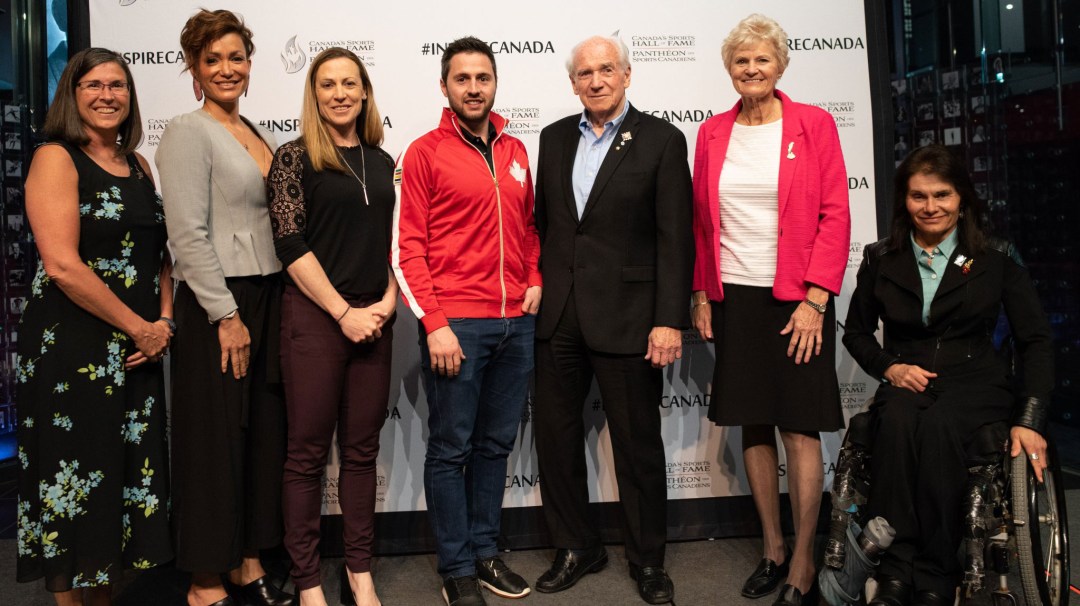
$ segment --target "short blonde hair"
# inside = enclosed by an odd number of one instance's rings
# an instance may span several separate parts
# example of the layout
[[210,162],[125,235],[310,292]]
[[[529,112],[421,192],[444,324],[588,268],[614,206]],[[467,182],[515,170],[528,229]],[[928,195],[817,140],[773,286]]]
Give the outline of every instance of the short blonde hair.
[[730,70],[733,54],[739,49],[765,40],[773,44],[781,74],[789,64],[788,37],[786,33],[775,19],[756,13],[748,16],[738,23],[731,31],[723,43],[721,52],[723,62],[726,68]]

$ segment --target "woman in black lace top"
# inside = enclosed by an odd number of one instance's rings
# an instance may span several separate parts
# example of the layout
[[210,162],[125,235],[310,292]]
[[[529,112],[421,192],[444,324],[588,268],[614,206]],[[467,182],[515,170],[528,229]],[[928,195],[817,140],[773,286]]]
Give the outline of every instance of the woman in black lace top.
[[392,158],[379,148],[384,134],[367,71],[354,53],[336,46],[319,53],[310,66],[304,92],[301,137],[278,148],[270,171],[271,213],[276,251],[288,274],[282,302],[282,364],[289,428],[284,483],[285,544],[293,561],[292,576],[303,604],[322,602],[318,549],[323,472],[336,425],[340,452],[339,499],[344,519],[348,585],[357,604],[378,604],[370,572],[379,436],[388,405],[393,321],[398,287],[388,265],[389,237],[394,201]]

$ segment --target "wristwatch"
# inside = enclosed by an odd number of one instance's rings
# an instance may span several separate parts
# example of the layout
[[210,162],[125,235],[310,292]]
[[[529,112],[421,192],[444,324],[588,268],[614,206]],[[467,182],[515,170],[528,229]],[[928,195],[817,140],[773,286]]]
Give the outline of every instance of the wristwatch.
[[821,314],[825,314],[827,309],[827,304],[819,304],[813,301],[808,298],[804,298],[803,304],[804,303],[816,311]]
[[160,316],[159,321],[165,322],[171,331],[174,335],[177,331],[177,326],[175,322],[172,318],[164,316]]

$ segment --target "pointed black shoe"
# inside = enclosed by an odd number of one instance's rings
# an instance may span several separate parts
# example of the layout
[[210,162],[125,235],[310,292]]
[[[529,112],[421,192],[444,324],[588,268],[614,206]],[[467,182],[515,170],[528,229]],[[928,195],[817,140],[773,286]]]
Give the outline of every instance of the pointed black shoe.
[[758,566],[746,581],[743,586],[741,593],[744,597],[755,599],[763,597],[773,592],[779,585],[781,581],[787,577],[792,553],[790,549],[786,549],[784,562],[778,565],[773,560],[763,557]]
[[816,606],[819,600],[816,580],[805,595],[795,586],[788,584],[784,584],[772,606]]
[[662,567],[654,567],[650,566],[642,567],[630,562],[629,568],[631,578],[637,582],[640,597],[649,604],[664,604],[673,601],[674,588],[670,577]]
[[235,597],[235,603],[241,606],[291,606],[294,596],[281,590],[270,581],[269,575],[265,575],[247,585],[238,585],[228,582],[227,589],[231,595]]
[[339,591],[339,597],[340,601],[343,606],[354,606],[355,602],[348,576],[348,571],[347,566],[343,561],[339,574],[339,582],[340,586]]
[[535,590],[544,593],[552,593],[565,590],[573,586],[581,577],[590,572],[599,572],[608,564],[608,557],[605,549],[602,545],[592,548],[578,551],[567,549],[558,549],[553,563],[549,570],[540,576],[535,584]]

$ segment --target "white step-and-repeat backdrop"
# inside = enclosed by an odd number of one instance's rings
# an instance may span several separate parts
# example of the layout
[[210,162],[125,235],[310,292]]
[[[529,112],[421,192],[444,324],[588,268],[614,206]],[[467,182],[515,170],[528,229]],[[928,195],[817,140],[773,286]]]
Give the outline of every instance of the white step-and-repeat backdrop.
[[[179,44],[179,33],[186,19],[200,7],[229,9],[241,14],[256,36],[249,96],[242,100],[242,114],[272,129],[280,144],[298,136],[300,105],[307,64],[323,48],[340,45],[355,51],[368,68],[386,127],[385,149],[395,158],[409,141],[435,127],[445,101],[438,88],[440,51],[457,36],[474,35],[490,43],[497,59],[499,78],[495,110],[511,120],[509,130],[535,154],[541,128],[561,117],[582,111],[563,65],[573,44],[593,34],[618,35],[630,48],[633,78],[628,97],[637,108],[668,120],[685,132],[692,155],[698,128],[705,119],[728,109],[738,100],[720,57],[721,43],[732,27],[752,10],[776,18],[789,34],[791,62],[779,86],[795,100],[827,108],[837,122],[848,170],[853,229],[847,276],[838,305],[838,318],[844,318],[863,244],[876,240],[871,108],[863,0],[759,0],[753,4],[702,0],[548,0],[538,3],[472,6],[429,0],[370,1],[362,0],[90,0],[92,43],[121,52],[129,61],[138,87],[145,134],[139,151],[150,160],[170,117],[197,108]],[[711,389],[712,347],[687,331],[683,359],[666,373],[667,385],[659,403],[668,455],[668,498],[681,499],[750,494],[741,461],[739,429],[716,428],[706,417]],[[391,399],[378,467],[379,487],[378,511],[409,511],[425,509],[422,483],[427,411],[420,372],[416,323],[406,307],[399,306]],[[583,410],[590,430],[587,447],[593,501],[615,501],[618,497],[601,399],[595,387]],[[507,473],[505,507],[540,505],[540,495],[529,403]],[[843,351],[837,354],[842,400],[847,414],[860,408],[874,386]],[[823,441],[827,485],[831,481],[840,435],[830,433]],[[336,459],[328,467],[325,513],[337,513]]]

